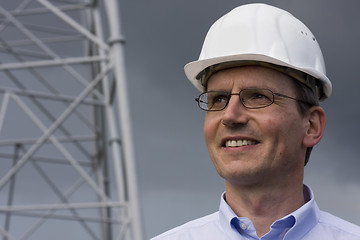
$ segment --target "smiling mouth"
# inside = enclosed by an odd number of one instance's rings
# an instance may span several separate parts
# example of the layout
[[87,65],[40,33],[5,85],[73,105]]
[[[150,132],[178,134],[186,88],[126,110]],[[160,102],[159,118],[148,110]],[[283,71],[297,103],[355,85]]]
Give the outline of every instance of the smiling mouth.
[[251,145],[255,145],[259,143],[256,141],[250,140],[246,140],[246,139],[244,140],[227,140],[225,143],[225,147],[239,147]]

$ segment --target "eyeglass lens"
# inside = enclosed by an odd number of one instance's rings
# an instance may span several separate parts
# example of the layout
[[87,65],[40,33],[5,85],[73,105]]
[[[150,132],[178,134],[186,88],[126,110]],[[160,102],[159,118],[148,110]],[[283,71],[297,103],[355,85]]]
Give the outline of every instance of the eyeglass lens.
[[249,88],[251,89],[244,89],[237,93],[231,93],[224,91],[211,91],[203,93],[199,96],[198,101],[200,108],[208,111],[218,111],[224,109],[227,105],[230,99],[231,95],[239,95],[241,101],[243,105],[247,108],[261,108],[266,107],[270,105],[274,102],[274,95],[272,91],[268,89],[255,89]]

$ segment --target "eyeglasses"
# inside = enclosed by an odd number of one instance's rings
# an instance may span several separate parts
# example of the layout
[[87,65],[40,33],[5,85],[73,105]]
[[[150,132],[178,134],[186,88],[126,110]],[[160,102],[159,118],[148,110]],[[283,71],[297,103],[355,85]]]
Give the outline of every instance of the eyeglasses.
[[277,96],[290,99],[308,104],[307,102],[291,97],[285,95],[280,93],[275,93],[268,89],[256,88],[249,88],[247,89],[243,89],[238,93],[232,93],[225,91],[211,91],[205,92],[199,95],[199,97],[195,99],[198,103],[199,107],[203,110],[208,111],[220,111],[226,108],[232,95],[238,95],[243,106],[249,109],[255,109],[264,108],[269,106],[275,102],[275,96]]

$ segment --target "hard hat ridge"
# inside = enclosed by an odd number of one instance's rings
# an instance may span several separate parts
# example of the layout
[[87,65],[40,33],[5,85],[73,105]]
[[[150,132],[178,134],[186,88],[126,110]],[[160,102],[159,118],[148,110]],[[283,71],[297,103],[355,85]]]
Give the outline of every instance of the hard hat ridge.
[[291,69],[302,74],[296,74],[296,79],[304,83],[309,79],[308,75],[315,79],[320,90],[319,100],[323,100],[331,95],[331,85],[330,81],[326,76],[325,64],[321,50],[317,41],[309,29],[299,20],[289,13],[281,9],[264,4],[248,4],[236,8],[231,11],[219,19],[212,25],[207,34],[198,60],[187,64],[185,67],[185,72],[188,78],[198,90],[203,91],[204,87],[209,76],[216,70],[232,67],[259,64],[266,67],[267,64],[281,66],[280,70],[287,74],[287,72],[294,72],[285,69]]

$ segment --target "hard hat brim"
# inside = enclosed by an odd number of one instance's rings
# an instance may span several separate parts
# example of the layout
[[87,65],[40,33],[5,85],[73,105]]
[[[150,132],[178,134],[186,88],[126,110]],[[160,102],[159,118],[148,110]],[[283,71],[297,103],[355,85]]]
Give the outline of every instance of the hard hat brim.
[[[256,54],[240,54],[221,57],[211,58],[191,62],[185,65],[184,70],[187,77],[194,86],[200,91],[204,91],[204,87],[201,82],[197,77],[203,70],[211,66],[218,64],[234,61],[254,61],[265,62],[277,65],[282,66],[288,67],[308,74],[321,81],[323,84],[324,97],[319,100],[323,100],[331,95],[332,88],[331,83],[327,76],[322,73],[310,68],[302,67],[303,68],[293,66],[287,63],[274,58],[270,57],[266,55]],[[239,64],[239,66],[244,66],[247,64]]]

